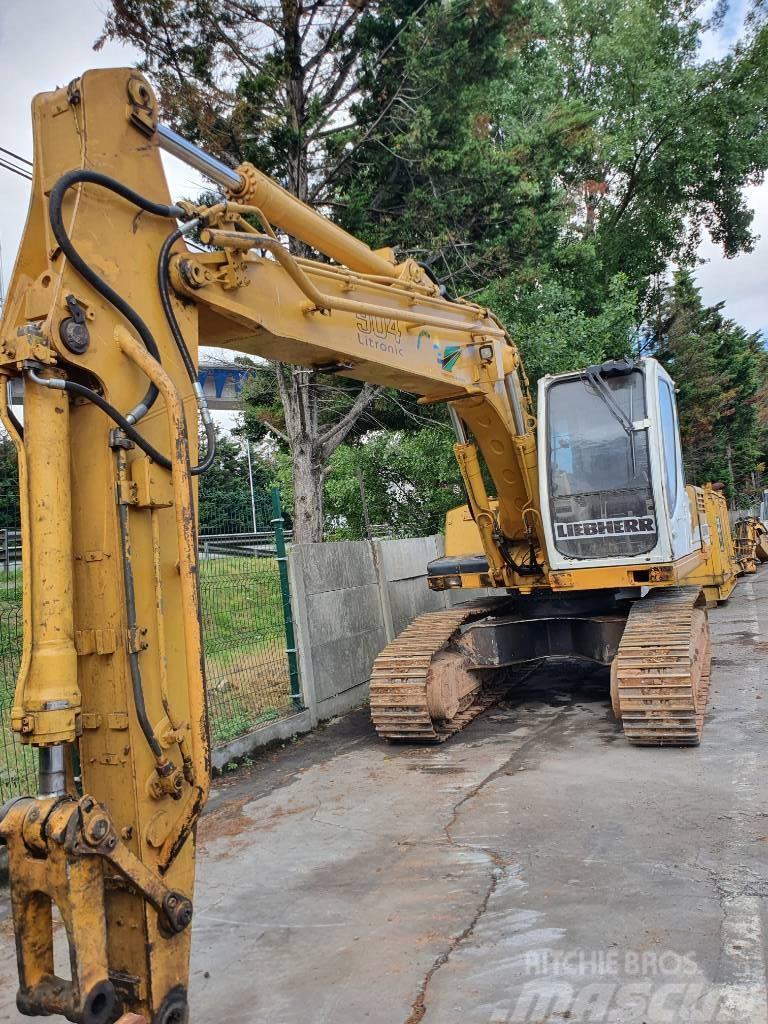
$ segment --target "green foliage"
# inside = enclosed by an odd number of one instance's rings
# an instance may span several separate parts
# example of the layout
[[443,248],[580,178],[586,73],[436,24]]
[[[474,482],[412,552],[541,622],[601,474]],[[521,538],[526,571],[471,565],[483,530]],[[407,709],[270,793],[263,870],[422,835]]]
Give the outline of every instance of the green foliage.
[[680,270],[675,275],[672,284],[663,292],[654,327],[655,354],[664,362],[678,386],[678,409],[685,460],[689,481],[700,484],[710,480],[723,482],[730,497],[738,490],[742,495],[755,489],[754,471],[765,452],[765,418],[766,354],[758,334],[751,334],[721,314],[721,305],[706,308],[690,271]]
[[451,290],[463,292],[479,287],[513,268],[534,267],[556,242],[567,212],[558,175],[579,150],[590,117],[587,111],[564,96],[548,49],[540,45],[547,33],[551,14],[545,3],[508,2],[422,4],[402,26],[381,16],[371,40],[354,112],[356,132],[335,183],[342,224],[374,245],[393,245],[430,263]]
[[0,429],[0,529],[18,529],[20,522],[18,470],[16,451],[13,441]]
[[757,181],[768,163],[768,137],[764,114],[768,92],[768,36],[759,28],[722,60],[700,63],[698,53],[704,27],[697,6],[681,0],[562,0],[556,5],[532,2],[464,4],[456,1],[421,7],[400,32],[395,50],[380,58],[388,21],[372,38],[355,113],[359,130],[377,113],[376,131],[354,143],[337,186],[342,222],[377,244],[393,243],[428,256],[448,284],[469,291],[511,274],[522,288],[541,289],[541,274],[574,276],[573,247],[582,247],[576,279],[577,307],[592,316],[606,303],[614,276],[620,272],[641,300],[670,259],[691,257],[701,233],[708,230],[729,256],[753,244],[743,186]]
[[[210,470],[199,479],[199,528],[201,534],[250,531],[253,521],[247,459],[241,444],[217,431],[217,453],[215,461]],[[271,482],[270,471],[260,459],[252,458],[252,473],[258,525],[265,525],[269,520],[271,503],[270,492]]]
[[[224,744],[249,732],[254,727],[251,716],[239,707],[235,712],[230,712],[226,718],[220,718],[214,713],[211,717],[211,736],[214,744]],[[234,770],[228,764],[225,770]]]
[[377,526],[385,525],[389,536],[423,536],[443,530],[446,512],[451,508],[465,503],[457,465],[452,451],[453,437],[449,429],[431,426],[413,432],[383,431],[368,436],[363,444],[340,446],[332,457],[325,488],[326,522],[329,535],[337,539],[355,539],[365,536],[365,530],[359,476],[362,476],[371,524]]
[[581,181],[601,182],[608,191],[595,194],[597,258],[606,277],[621,269],[640,290],[646,288],[649,276],[663,271],[671,258],[692,256],[701,233],[708,230],[728,256],[751,247],[753,239],[749,229],[752,217],[742,190],[745,184],[754,183],[768,163],[768,137],[764,115],[768,86],[765,71],[765,39],[755,38],[720,60],[698,61],[703,25],[699,6],[680,0],[561,0],[552,40],[568,95],[581,101],[594,117],[587,157],[580,170]]
[[513,278],[507,277],[491,285],[483,294],[483,300],[498,313],[521,350],[527,374],[532,383],[545,374],[556,373],[632,354],[634,337],[637,331],[637,297],[622,274],[611,279],[604,304],[593,315],[583,310],[577,289],[556,275],[545,278],[537,288],[520,287]]

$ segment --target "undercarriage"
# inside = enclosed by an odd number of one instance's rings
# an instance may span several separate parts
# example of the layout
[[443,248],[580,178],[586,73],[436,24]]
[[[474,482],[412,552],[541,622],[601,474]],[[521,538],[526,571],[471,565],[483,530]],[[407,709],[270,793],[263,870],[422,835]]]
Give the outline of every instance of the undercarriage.
[[371,682],[372,719],[379,735],[393,742],[439,743],[459,731],[498,697],[515,677],[510,669],[549,658],[586,660],[610,669],[610,689],[613,711],[622,722],[626,738],[635,745],[696,745],[701,739],[708,695],[711,652],[704,597],[698,588],[672,588],[647,595],[594,592],[567,598],[526,599],[502,597],[459,605],[452,609],[421,615],[385,648],[374,664]]

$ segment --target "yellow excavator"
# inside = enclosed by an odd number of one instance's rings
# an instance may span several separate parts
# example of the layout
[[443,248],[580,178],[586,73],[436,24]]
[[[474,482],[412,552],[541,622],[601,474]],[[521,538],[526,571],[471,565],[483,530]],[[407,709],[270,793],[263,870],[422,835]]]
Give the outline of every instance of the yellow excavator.
[[[582,657],[611,667],[611,698],[631,743],[696,744],[705,716],[710,657],[706,604],[727,598],[739,571],[723,496],[713,488],[685,487],[672,380],[654,359],[622,360],[542,379],[535,411],[517,346],[488,309],[444,295],[427,267],[366,246],[294,198],[250,164],[231,169],[160,124],[153,88],[135,69],[95,70],[33,101],[34,161],[31,204],[0,327],[0,415],[18,450],[23,539],[24,647],[11,721],[20,741],[39,749],[40,792],[11,801],[0,811],[0,833],[8,848],[19,978],[18,1007],[26,1015],[60,1014],[78,1024],[105,1024],[128,1012],[155,1024],[181,1024],[188,1019],[187,985],[197,820],[206,801],[210,778],[198,587],[195,480],[215,458],[215,435],[195,369],[199,342],[399,388],[448,407],[457,435],[456,454],[468,501],[448,515],[444,555],[429,567],[430,587],[477,600],[417,619],[375,662],[371,698],[374,725],[386,739],[437,742],[457,731],[493,698],[488,685],[517,663],[550,656]],[[170,201],[160,151],[171,152],[215,181],[227,198],[207,206]],[[66,935],[71,975],[57,975],[53,933]],[[6,399],[13,379],[24,380],[23,427]],[[291,252],[290,237],[316,250],[318,259],[304,259]],[[198,421],[207,439],[198,457]],[[194,231],[205,251],[184,241]]]

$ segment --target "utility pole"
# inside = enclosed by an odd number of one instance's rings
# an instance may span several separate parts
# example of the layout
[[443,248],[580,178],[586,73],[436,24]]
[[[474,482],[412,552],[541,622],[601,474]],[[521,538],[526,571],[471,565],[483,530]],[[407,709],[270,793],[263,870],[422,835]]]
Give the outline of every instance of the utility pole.
[[250,447],[250,439],[246,438],[246,448],[248,471],[248,475],[250,494],[252,517],[252,526],[254,535],[257,531],[257,525],[254,488],[252,470],[252,465]]

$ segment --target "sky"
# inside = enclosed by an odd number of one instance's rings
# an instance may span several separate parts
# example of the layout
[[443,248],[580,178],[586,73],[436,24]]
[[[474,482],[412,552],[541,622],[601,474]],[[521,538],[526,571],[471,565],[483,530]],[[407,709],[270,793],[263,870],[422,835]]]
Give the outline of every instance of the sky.
[[[33,95],[65,84],[87,68],[131,65],[138,55],[129,48],[109,43],[98,53],[91,48],[102,27],[107,0],[0,0],[0,95],[4,96],[0,124],[0,145],[30,159],[32,155],[30,105]],[[768,268],[768,183],[747,190],[749,201],[755,210],[754,230],[761,237],[753,252],[727,261],[709,240],[702,243],[700,255],[704,263],[696,273],[706,304],[724,301],[726,314],[751,330],[763,330],[768,338],[768,310],[766,300]],[[2,253],[3,282],[7,288],[15,255],[24,226],[30,183],[0,167],[0,246]],[[704,56],[714,57],[725,51],[738,37],[747,0],[733,0],[718,35],[705,40]],[[195,172],[171,158],[166,158],[166,168],[173,197],[194,195],[202,181]]]

